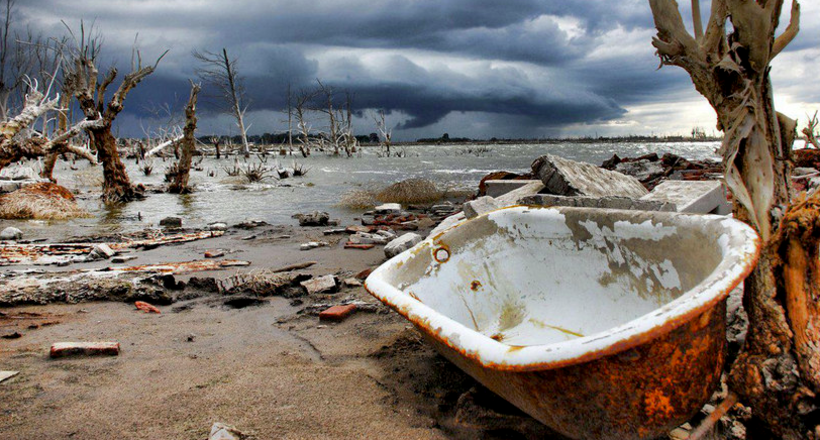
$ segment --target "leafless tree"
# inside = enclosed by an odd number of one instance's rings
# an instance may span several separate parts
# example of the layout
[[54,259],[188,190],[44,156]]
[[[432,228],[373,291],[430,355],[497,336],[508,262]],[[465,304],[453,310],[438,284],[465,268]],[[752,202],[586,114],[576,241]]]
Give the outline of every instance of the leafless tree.
[[24,107],[20,114],[7,120],[0,122],[0,169],[23,159],[32,159],[42,157],[51,153],[70,152],[94,162],[95,158],[89,150],[74,146],[69,143],[71,139],[86,130],[100,128],[103,122],[94,120],[83,120],[70,128],[61,131],[50,139],[31,129],[38,119],[53,111],[65,111],[58,106],[62,102],[61,97],[49,98],[46,93],[41,92],[37,81],[32,81],[27,84],[29,92],[26,96]]
[[185,110],[186,122],[184,129],[184,136],[181,142],[182,146],[179,160],[173,167],[173,179],[169,187],[169,192],[178,194],[188,192],[189,190],[188,182],[193,154],[195,150],[195,144],[196,142],[195,133],[197,121],[196,114],[196,110],[197,98],[200,91],[200,85],[191,82],[191,92],[189,100]]
[[818,142],[817,135],[818,121],[817,112],[815,112],[813,116],[808,119],[808,124],[802,131],[806,138],[807,146],[811,145],[816,149],[820,149],[820,142]]
[[231,59],[228,55],[227,51],[224,47],[221,53],[204,52],[194,51],[193,56],[202,63],[203,67],[197,69],[197,74],[203,82],[217,90],[218,94],[217,98],[227,105],[226,112],[235,118],[243,143],[243,153],[246,158],[250,156],[250,147],[247,137],[247,128],[244,121],[244,117],[247,109],[244,91],[241,78],[237,70],[238,59]]
[[295,95],[293,101],[294,103],[293,112],[296,119],[299,132],[299,148],[303,157],[308,157],[311,153],[311,127],[308,118],[308,114],[310,110],[309,106],[318,94],[316,90],[304,89]]
[[124,76],[122,81],[110,100],[106,101],[106,91],[114,82],[119,71],[113,66],[104,77],[100,77],[96,65],[100,49],[101,34],[94,32],[93,25],[87,34],[85,28],[81,23],[79,36],[68,29],[76,45],[65,80],[70,84],[81,109],[87,121],[101,121],[101,123],[85,129],[88,134],[103,166],[104,181],[102,198],[104,202],[126,202],[141,196],[140,192],[133,187],[118,152],[116,139],[111,131],[113,122],[124,107],[124,102],[129,92],[146,77],[155,71],[157,66],[167,52],[158,57],[152,65],[144,66],[140,53],[135,47],[132,51],[131,73]]
[[785,0],[712,0],[710,17],[704,30],[698,0],[692,0],[694,31],[691,35],[686,28],[676,0],[649,0],[658,33],[653,42],[662,65],[677,65],[688,72],[696,89],[706,98],[717,113],[718,127],[725,135],[721,150],[726,171],[726,181],[735,199],[735,217],[747,222],[757,230],[765,245],[755,270],[744,284],[744,305],[749,316],[749,329],[745,344],[730,373],[730,388],[776,436],[789,439],[806,438],[817,439],[820,433],[814,413],[820,408],[816,397],[820,391],[820,299],[818,246],[820,239],[820,195],[794,197],[790,182],[792,171],[792,145],[796,135],[796,122],[775,111],[770,75],[770,63],[798,34],[801,8],[796,0],[792,1],[790,22],[781,35],[776,36]]
[[392,139],[392,130],[387,127],[386,120],[386,115],[384,109],[378,111],[378,117],[374,117],[374,120],[377,126],[377,129],[380,134],[382,139],[382,143],[383,153],[386,157],[390,157],[391,153]]

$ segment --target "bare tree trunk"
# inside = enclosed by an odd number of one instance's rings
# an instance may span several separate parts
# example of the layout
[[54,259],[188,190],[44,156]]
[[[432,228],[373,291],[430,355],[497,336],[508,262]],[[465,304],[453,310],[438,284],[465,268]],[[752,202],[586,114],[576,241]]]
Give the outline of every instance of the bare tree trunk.
[[99,160],[103,167],[103,177],[102,200],[106,203],[114,203],[131,201],[140,197],[132,185],[123,163],[118,152],[116,139],[110,131],[110,127],[97,130],[90,130],[92,141],[96,148]]
[[[818,407],[815,395],[820,391],[820,313],[817,303],[818,213],[818,196],[791,204],[791,147],[795,137],[796,122],[775,111],[769,74],[771,61],[798,34],[800,5],[793,0],[790,24],[781,36],[774,38],[784,0],[713,0],[711,17],[705,33],[696,31],[693,38],[686,30],[675,0],[649,0],[659,33],[653,43],[663,64],[680,66],[689,73],[697,90],[708,99],[718,116],[718,127],[725,135],[722,148],[727,182],[735,198],[735,217],[754,226],[765,245],[757,266],[744,284],[744,306],[749,316],[749,328],[745,345],[731,370],[730,387],[774,435],[787,439],[818,438],[817,418],[811,415]],[[699,9],[697,0],[693,0],[693,10]]]
[[182,149],[180,158],[176,165],[176,175],[173,181],[169,187],[169,192],[174,193],[181,194],[189,191],[188,182],[192,158],[196,143],[195,133],[197,121],[196,112],[197,97],[200,90],[200,85],[192,84],[191,94],[185,111],[186,117],[186,124],[183,131],[184,135],[182,142]]

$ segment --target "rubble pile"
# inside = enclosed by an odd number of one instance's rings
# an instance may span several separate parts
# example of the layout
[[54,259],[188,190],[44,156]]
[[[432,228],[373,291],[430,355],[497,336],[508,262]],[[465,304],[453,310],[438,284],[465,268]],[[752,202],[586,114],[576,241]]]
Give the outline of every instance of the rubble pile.
[[720,163],[706,160],[689,160],[671,153],[666,153],[661,156],[655,153],[633,158],[622,158],[615,154],[609,159],[603,162],[601,168],[622,173],[637,178],[649,191],[664,180],[713,180],[720,179],[723,174],[723,168]]

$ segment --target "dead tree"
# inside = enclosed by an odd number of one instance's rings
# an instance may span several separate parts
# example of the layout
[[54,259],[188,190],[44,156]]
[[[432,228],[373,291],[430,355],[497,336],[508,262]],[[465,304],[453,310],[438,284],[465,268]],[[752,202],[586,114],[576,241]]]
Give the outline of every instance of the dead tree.
[[85,36],[85,30],[81,28],[81,35],[72,62],[71,70],[67,74],[66,80],[71,84],[80,108],[88,121],[100,121],[102,123],[86,129],[93,145],[103,166],[103,185],[102,198],[105,203],[127,202],[141,197],[142,193],[132,185],[117,148],[117,142],[111,130],[113,122],[119,113],[123,110],[124,102],[129,92],[146,77],[152,73],[167,52],[163,53],[153,65],[143,66],[140,54],[135,48],[132,54],[132,72],[124,76],[120,85],[109,101],[106,103],[106,90],[116,79],[119,70],[112,67],[104,77],[99,78],[96,64],[99,51],[99,37]]
[[384,110],[380,110],[378,114],[379,118],[374,118],[375,123],[376,121],[377,128],[382,138],[382,143],[383,153],[385,157],[390,157],[391,153],[392,139],[392,130],[388,129],[386,122],[386,116]]
[[179,161],[174,166],[174,177],[169,187],[169,192],[179,194],[184,193],[189,191],[188,182],[192,159],[196,142],[195,133],[197,121],[196,114],[196,110],[197,98],[200,91],[200,85],[191,82],[191,92],[189,100],[185,110],[186,124],[183,130],[184,135],[181,144],[181,153]]
[[744,304],[750,320],[746,342],[730,373],[730,387],[772,433],[781,438],[818,438],[817,418],[811,415],[818,409],[816,396],[820,389],[820,318],[818,280],[818,195],[793,201],[791,191],[792,145],[796,135],[796,122],[775,111],[770,76],[770,62],[798,35],[800,8],[796,0],[791,4],[791,21],[781,36],[775,36],[784,0],[712,0],[710,18],[704,31],[697,0],[693,0],[694,34],[687,32],[676,0],[649,0],[658,33],[653,42],[662,65],[677,65],[688,72],[696,88],[709,102],[717,113],[718,127],[725,135],[721,150],[726,171],[726,181],[735,199],[735,216],[753,226],[762,238],[764,247],[757,266],[745,283]]
[[215,149],[215,157],[218,161],[221,157],[220,146],[221,140],[219,136],[212,136],[211,138],[210,136],[210,141],[214,147]]
[[802,130],[802,133],[805,135],[807,147],[812,146],[816,149],[820,149],[820,142],[818,142],[817,136],[816,132],[818,127],[818,122],[817,111],[813,116],[809,118],[808,122],[807,127]]
[[250,147],[247,136],[247,128],[244,121],[244,116],[248,107],[243,106],[245,100],[244,89],[237,71],[237,59],[230,59],[225,48],[219,54],[206,51],[202,52],[195,51],[193,56],[205,66],[197,70],[197,74],[204,83],[211,86],[219,92],[218,98],[227,104],[227,113],[233,116],[236,120],[243,144],[243,154],[247,159],[250,154]]
[[311,128],[308,120],[309,104],[315,97],[317,92],[313,90],[303,90],[295,97],[294,110],[294,114],[296,118],[298,128],[300,133],[299,138],[299,149],[303,157],[308,157],[311,153]]
[[94,120],[84,120],[73,126],[61,131],[55,136],[50,139],[43,136],[35,136],[36,132],[31,129],[32,125],[39,119],[51,111],[62,111],[58,106],[61,101],[60,97],[50,99],[40,91],[36,82],[31,82],[29,86],[30,91],[26,96],[24,107],[20,114],[15,117],[0,123],[0,170],[12,163],[25,159],[33,159],[56,153],[69,152],[85,158],[93,163],[97,162],[89,150],[74,146],[69,143],[71,139],[86,130],[102,127],[102,122]]

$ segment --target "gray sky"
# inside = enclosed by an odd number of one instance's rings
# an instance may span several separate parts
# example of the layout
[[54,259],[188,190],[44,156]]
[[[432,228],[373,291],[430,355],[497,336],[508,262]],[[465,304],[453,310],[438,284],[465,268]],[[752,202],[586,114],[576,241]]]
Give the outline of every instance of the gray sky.
[[[189,90],[188,79],[194,77],[193,49],[217,51],[224,47],[238,59],[249,97],[250,134],[284,130],[283,113],[288,83],[295,89],[310,86],[316,79],[352,93],[355,107],[362,111],[356,121],[357,135],[376,131],[368,109],[386,109],[396,139],[405,140],[442,135],[477,138],[689,133],[695,125],[712,132],[716,122],[712,110],[694,90],[687,75],[680,68],[666,67],[660,70],[651,43],[654,30],[647,0],[259,0],[20,0],[16,23],[53,36],[66,33],[60,19],[73,26],[93,21],[104,35],[103,61],[122,64],[126,71],[135,34],[145,59],[170,51],[157,70],[130,94],[119,122],[123,135],[142,135],[142,128],[156,124],[146,109],[166,102],[181,110]],[[820,17],[820,1],[802,0],[804,28],[789,49],[774,61],[773,76],[777,109],[804,122],[808,113],[820,109],[820,27],[806,17]],[[236,133],[231,119],[205,107],[201,111],[199,133]],[[701,9],[709,11],[708,0]]]

